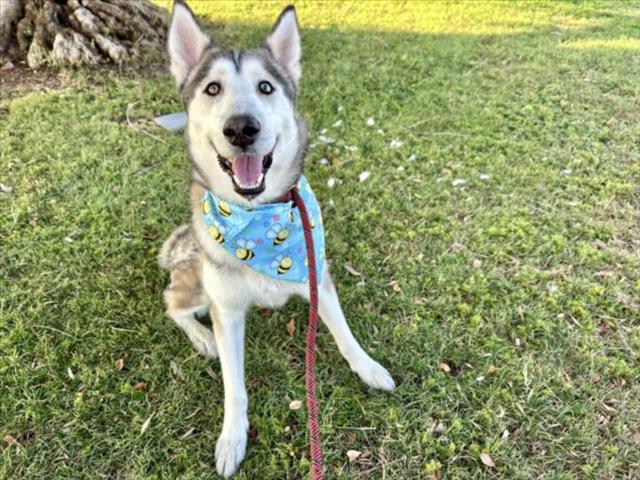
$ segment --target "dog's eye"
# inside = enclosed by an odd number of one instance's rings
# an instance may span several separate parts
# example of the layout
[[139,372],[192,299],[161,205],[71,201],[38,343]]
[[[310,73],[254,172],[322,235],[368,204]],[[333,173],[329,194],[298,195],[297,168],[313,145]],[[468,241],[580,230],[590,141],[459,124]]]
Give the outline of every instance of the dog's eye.
[[212,82],[207,85],[207,86],[205,90],[205,93],[211,96],[214,96],[221,92],[221,87],[219,83],[217,82]]
[[260,92],[266,95],[273,93],[274,89],[273,85],[270,82],[266,81],[261,81],[258,86]]

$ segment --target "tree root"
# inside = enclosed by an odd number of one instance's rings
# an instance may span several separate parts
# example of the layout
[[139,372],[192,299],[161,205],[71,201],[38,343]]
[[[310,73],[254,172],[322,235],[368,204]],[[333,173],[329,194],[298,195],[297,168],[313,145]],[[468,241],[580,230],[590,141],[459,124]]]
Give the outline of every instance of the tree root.
[[1,0],[11,7],[0,10],[0,53],[7,50],[7,42],[13,42],[16,51],[25,56],[29,66],[34,68],[50,61],[62,64],[77,64],[82,63],[93,65],[103,61],[122,62],[139,54],[140,47],[157,47],[165,41],[166,16],[157,6],[143,0]]

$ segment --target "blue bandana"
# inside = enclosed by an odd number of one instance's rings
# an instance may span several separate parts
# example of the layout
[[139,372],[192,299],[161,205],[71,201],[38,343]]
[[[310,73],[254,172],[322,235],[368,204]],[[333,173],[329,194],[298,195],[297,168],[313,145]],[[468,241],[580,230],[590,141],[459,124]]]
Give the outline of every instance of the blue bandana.
[[[203,219],[212,241],[216,242],[230,254],[260,273],[282,280],[305,283],[308,279],[308,267],[302,221],[298,210],[291,201],[280,203],[260,205],[254,208],[226,202],[218,198],[209,191],[206,191],[202,202]],[[302,176],[296,186],[303,200],[309,215],[313,236],[315,257],[317,266],[318,284],[322,283],[325,256],[324,251],[324,232],[319,204],[306,178]]]

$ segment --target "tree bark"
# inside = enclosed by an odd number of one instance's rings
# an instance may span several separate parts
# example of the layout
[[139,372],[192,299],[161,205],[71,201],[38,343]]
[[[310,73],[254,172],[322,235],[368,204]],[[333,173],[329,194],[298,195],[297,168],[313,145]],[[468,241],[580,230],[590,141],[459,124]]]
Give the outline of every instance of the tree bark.
[[93,65],[107,61],[119,63],[139,56],[143,48],[161,46],[165,39],[167,19],[163,11],[146,0],[0,0],[0,56],[16,62],[25,58],[30,68],[36,68],[46,63],[63,64],[84,64]]

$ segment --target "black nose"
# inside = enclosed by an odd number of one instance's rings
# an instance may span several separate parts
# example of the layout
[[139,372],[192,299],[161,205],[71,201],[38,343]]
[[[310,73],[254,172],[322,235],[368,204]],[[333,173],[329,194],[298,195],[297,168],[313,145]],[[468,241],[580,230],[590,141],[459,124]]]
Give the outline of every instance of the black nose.
[[248,146],[254,143],[260,131],[260,123],[254,117],[247,115],[237,115],[229,118],[226,122],[223,129],[223,133],[232,145],[242,147]]

